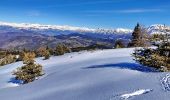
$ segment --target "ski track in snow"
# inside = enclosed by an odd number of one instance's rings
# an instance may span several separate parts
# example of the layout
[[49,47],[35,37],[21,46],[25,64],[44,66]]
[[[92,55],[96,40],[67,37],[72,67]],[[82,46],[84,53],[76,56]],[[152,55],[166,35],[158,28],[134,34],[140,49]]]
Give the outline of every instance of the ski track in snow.
[[148,93],[152,91],[152,89],[141,89],[130,93],[124,94],[121,95],[120,98],[126,100],[130,98],[144,94]]
[[165,91],[170,91],[170,75],[168,74],[166,74],[166,76],[162,78],[161,82],[162,86]]

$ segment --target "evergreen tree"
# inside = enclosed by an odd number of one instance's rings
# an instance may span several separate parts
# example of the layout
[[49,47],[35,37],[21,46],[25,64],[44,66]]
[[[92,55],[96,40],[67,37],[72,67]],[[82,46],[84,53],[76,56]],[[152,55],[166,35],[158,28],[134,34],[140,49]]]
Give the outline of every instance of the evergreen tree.
[[130,47],[142,47],[148,45],[147,40],[147,36],[148,38],[147,33],[145,29],[141,27],[139,23],[137,23],[136,27],[135,27],[133,32],[132,35],[132,39],[130,43],[127,45]]
[[115,45],[114,47],[117,48],[124,48],[125,46],[122,40],[118,39],[120,40],[116,40]]
[[44,53],[44,60],[49,59],[50,58],[50,54],[49,50],[45,50]]
[[24,53],[23,62],[25,64],[34,64],[35,60],[34,62],[35,54],[34,52],[30,52],[28,53]]
[[64,45],[63,44],[63,49],[65,53],[70,53],[71,51],[71,49]]
[[55,55],[63,55],[65,53],[64,50],[63,45],[57,45],[55,51]]
[[46,48],[42,47],[40,47],[37,51],[38,56],[44,57],[44,60],[51,58],[50,57],[49,47],[47,46]]
[[50,54],[50,55],[54,55],[54,50],[50,48],[48,49],[50,50],[48,50]]
[[46,50],[46,48],[45,47],[41,47],[36,50],[37,54],[37,56],[42,57],[43,57],[44,53]]
[[23,61],[24,59],[23,63],[27,65],[25,65],[19,68],[17,68],[17,70],[13,72],[13,75],[15,75],[15,77],[18,81],[19,80],[23,81],[23,84],[25,84],[33,81],[40,76],[44,75],[43,74],[42,67],[40,64],[36,64],[34,63],[35,53],[31,52],[32,53],[25,53],[24,56]]

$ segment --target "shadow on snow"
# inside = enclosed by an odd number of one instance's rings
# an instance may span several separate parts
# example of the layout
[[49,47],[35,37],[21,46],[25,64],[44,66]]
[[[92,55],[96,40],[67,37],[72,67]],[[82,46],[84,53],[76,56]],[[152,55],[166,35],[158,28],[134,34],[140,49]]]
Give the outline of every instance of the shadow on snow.
[[107,67],[114,68],[127,69],[140,71],[141,72],[159,72],[155,69],[150,67],[139,65],[141,64],[131,63],[117,63],[115,64],[110,64],[96,65],[91,66],[83,68],[83,69],[98,68],[109,68]]
[[18,80],[14,78],[12,78],[7,82],[10,83],[18,84],[18,85],[23,83],[23,81],[22,80]]

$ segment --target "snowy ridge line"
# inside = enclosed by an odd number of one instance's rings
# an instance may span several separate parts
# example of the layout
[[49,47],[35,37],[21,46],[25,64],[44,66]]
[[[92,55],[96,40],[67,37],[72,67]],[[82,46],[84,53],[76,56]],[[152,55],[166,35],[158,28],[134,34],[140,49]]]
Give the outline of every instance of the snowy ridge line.
[[[133,30],[132,29],[124,28],[107,29],[103,28],[89,28],[84,26],[80,27],[73,26],[67,25],[55,25],[41,24],[35,23],[37,24],[27,23],[16,23],[4,22],[0,21],[0,25],[1,27],[5,26],[9,26],[13,28],[19,29],[24,29],[28,30],[37,31],[39,32],[47,30],[49,31],[53,30],[51,31],[58,31],[56,30],[63,31],[69,31],[85,33],[95,33],[110,34],[119,33],[128,34],[133,32]],[[162,24],[153,24],[155,25],[148,26],[146,29],[146,31],[150,34],[163,34],[167,33],[170,34],[170,26],[166,26]],[[16,29],[12,29],[14,30]]]
[[170,75],[168,74],[166,74],[166,76],[162,78],[161,83],[162,86],[165,91],[170,91]]
[[98,29],[83,27],[79,27],[66,25],[51,25],[39,24],[23,23],[17,23],[1,22],[0,20],[0,26],[9,26],[14,27],[20,29],[26,29],[30,30],[28,29],[37,30],[56,30],[69,31],[67,30],[72,31],[85,32],[100,33],[130,33],[133,31],[130,29],[124,28],[108,29],[102,29],[98,28]]

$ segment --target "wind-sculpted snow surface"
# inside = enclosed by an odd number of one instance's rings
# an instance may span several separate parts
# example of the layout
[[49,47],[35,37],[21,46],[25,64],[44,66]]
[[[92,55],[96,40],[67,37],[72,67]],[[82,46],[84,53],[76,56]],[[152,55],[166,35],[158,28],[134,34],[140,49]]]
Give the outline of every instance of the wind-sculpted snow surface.
[[[119,100],[123,98],[127,98],[130,100],[169,100],[170,97],[169,92],[165,92],[162,87],[160,80],[168,74],[168,73],[155,72],[155,71],[149,68],[140,65],[135,62],[131,56],[133,52],[133,48],[123,49],[102,50],[92,51],[86,51],[75,53],[66,54],[62,56],[51,57],[49,60],[41,60],[44,58],[37,58],[36,62],[43,65],[45,73],[45,75],[41,77],[37,80],[31,83],[24,85],[18,85],[19,82],[13,79],[11,72],[18,67],[22,66],[22,62],[19,62],[0,67],[0,96],[1,100]],[[167,77],[163,79],[165,84],[164,86],[169,86],[169,82]]]

